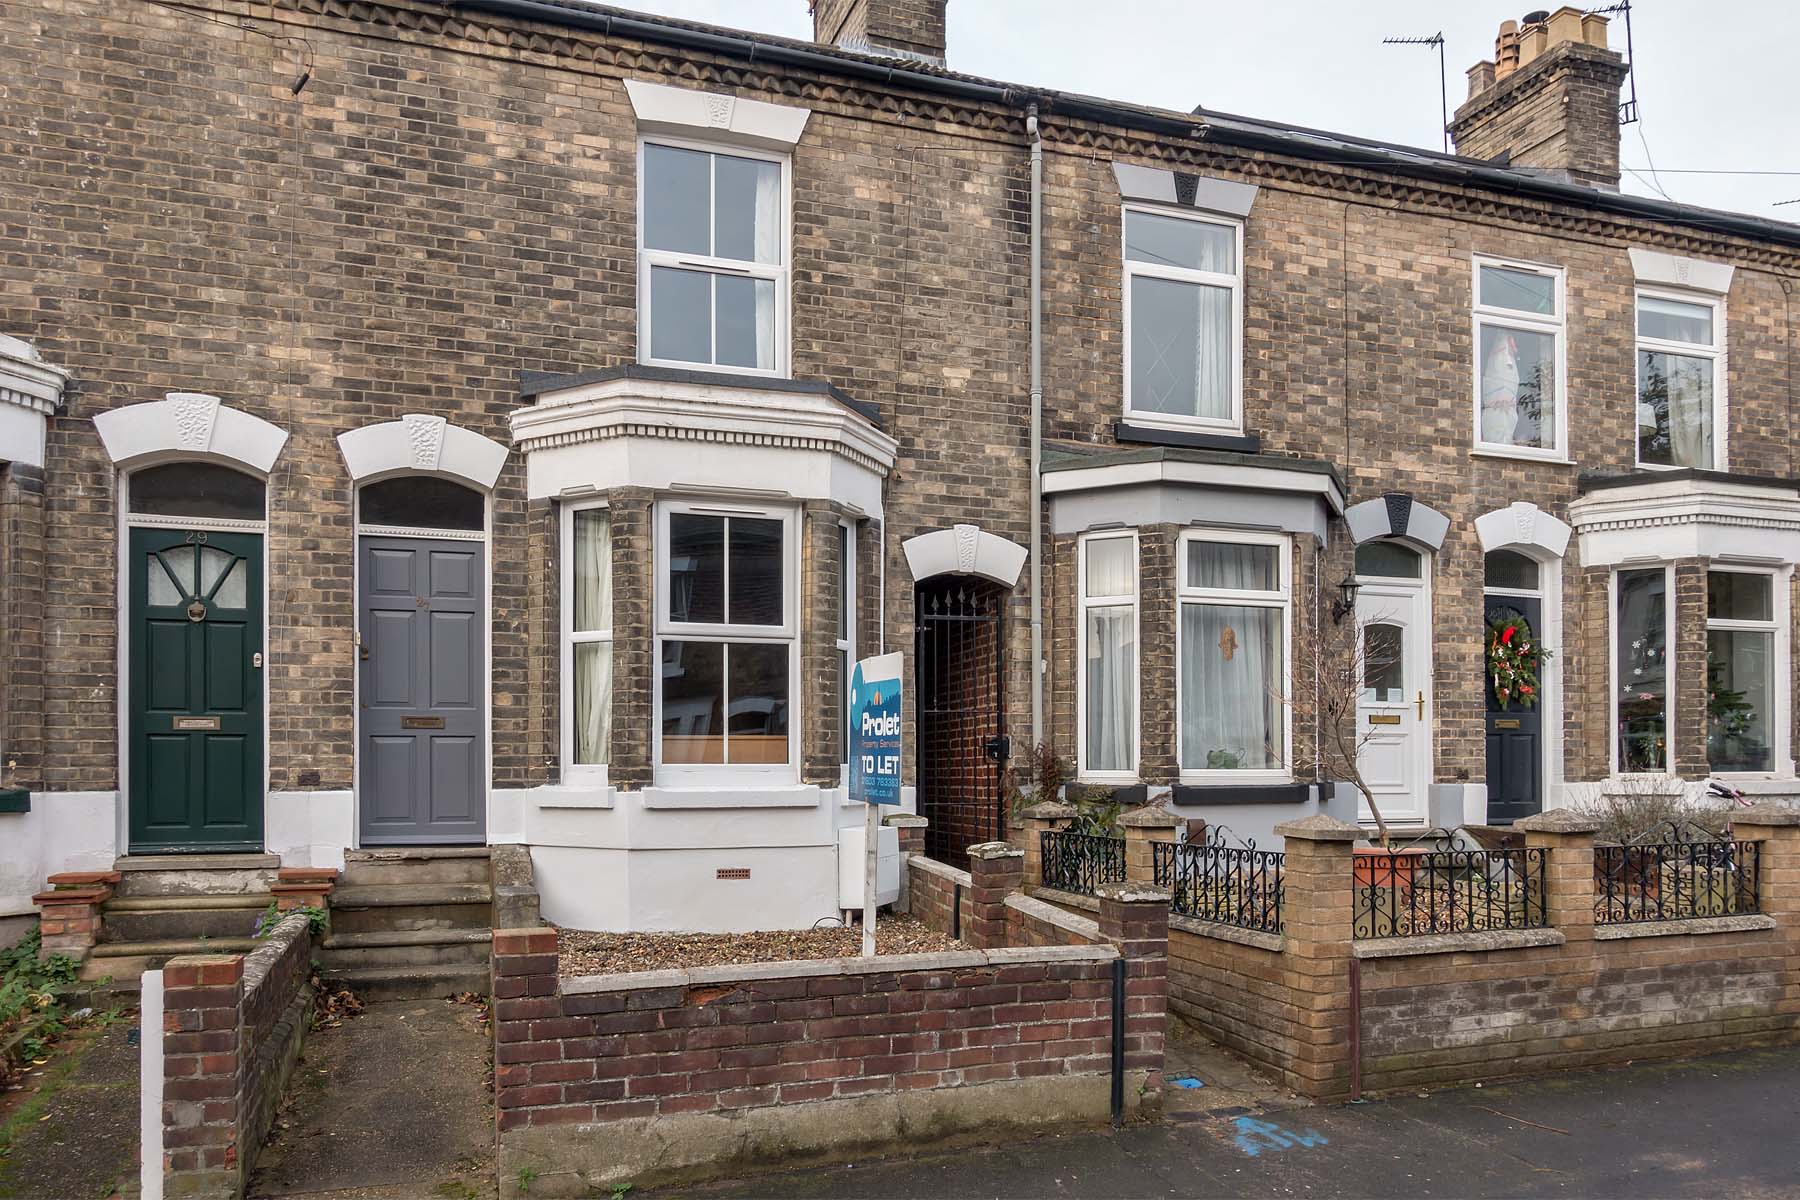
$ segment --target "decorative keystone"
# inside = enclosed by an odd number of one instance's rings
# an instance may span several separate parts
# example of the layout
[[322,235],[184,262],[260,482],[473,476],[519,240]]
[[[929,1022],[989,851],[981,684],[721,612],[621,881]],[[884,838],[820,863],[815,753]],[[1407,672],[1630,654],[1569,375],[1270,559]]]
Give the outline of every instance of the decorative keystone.
[[993,860],[1011,857],[1023,857],[1024,851],[1000,840],[971,846],[966,850],[970,859]]
[[1593,834],[1599,830],[1600,822],[1597,818],[1570,808],[1557,808],[1543,811],[1515,822],[1514,831],[1570,835]]
[[1135,883],[1113,883],[1100,885],[1095,891],[1096,898],[1107,899],[1122,903],[1169,903],[1173,895],[1167,888]]
[[1316,813],[1306,817],[1276,826],[1273,832],[1285,838],[1306,841],[1329,842],[1353,842],[1363,837],[1363,831],[1359,826],[1341,821],[1324,813]]
[[1774,804],[1758,804],[1752,807],[1733,813],[1731,824],[1773,826],[1800,826],[1800,809]]
[[929,823],[927,819],[921,816],[901,813],[888,815],[883,818],[883,822],[886,826],[907,829],[922,829],[927,827]]
[[1025,819],[1060,820],[1072,819],[1078,815],[1078,810],[1075,806],[1059,801],[1042,801],[1025,808],[1021,814]]
[[1126,828],[1159,829],[1175,829],[1184,824],[1184,820],[1170,811],[1155,805],[1148,805],[1123,814],[1116,820],[1119,825]]

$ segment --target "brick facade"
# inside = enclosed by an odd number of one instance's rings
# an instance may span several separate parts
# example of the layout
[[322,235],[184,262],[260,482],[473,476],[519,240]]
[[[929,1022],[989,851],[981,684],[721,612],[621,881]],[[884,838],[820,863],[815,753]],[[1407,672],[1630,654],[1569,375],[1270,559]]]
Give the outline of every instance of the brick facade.
[[[95,415],[179,391],[204,391],[289,433],[269,481],[267,661],[269,805],[289,792],[349,791],[355,778],[354,488],[334,439],[346,431],[427,411],[505,445],[523,371],[586,372],[638,361],[636,116],[623,82],[638,79],[811,110],[792,158],[791,374],[832,384],[872,409],[898,446],[878,514],[858,518],[858,654],[900,650],[912,679],[915,589],[901,543],[964,521],[1021,546],[1029,542],[1028,154],[1022,105],[871,81],[865,59],[847,56],[843,74],[413,0],[376,0],[349,14],[316,0],[206,0],[201,11],[85,0],[45,0],[0,14],[17,81],[0,102],[0,135],[19,168],[0,209],[0,331],[28,338],[79,382],[51,429],[44,478],[5,472],[6,752],[21,780],[51,793],[119,789],[118,475],[94,432]],[[1800,474],[1788,421],[1797,243],[1674,212],[1656,218],[1574,198],[1314,157],[1216,126],[1206,138],[1103,116],[1044,96],[1045,442],[1114,451],[1126,388],[1118,163],[1258,187],[1244,230],[1243,432],[1269,461],[1307,460],[1336,470],[1351,503],[1398,490],[1448,517],[1449,532],[1432,560],[1434,783],[1485,779],[1480,516],[1523,500],[1565,516],[1585,477],[1635,470],[1634,248],[1735,267],[1726,302],[1727,471],[1781,480]],[[491,498],[491,785],[514,790],[562,783],[559,501],[527,499],[525,455],[510,454]],[[1552,264],[1566,271],[1568,462],[1471,455],[1473,254]],[[610,785],[632,793],[655,784],[654,490],[611,487],[615,571]],[[842,757],[836,720],[834,522],[849,510],[810,499],[803,503],[797,782],[834,787]],[[1583,569],[1572,541],[1562,575],[1563,779],[1592,782],[1608,774],[1607,570]],[[1158,789],[1176,782],[1175,523],[1140,527],[1140,780]],[[1075,751],[1075,539],[1046,537],[1046,730],[1063,754]],[[1029,573],[1003,597],[1003,723],[1022,752],[1031,692]],[[867,6],[821,2],[817,13],[925,54],[942,49],[941,6],[892,0]],[[1329,520],[1326,544],[1293,538],[1295,632],[1317,621],[1351,562],[1342,523]],[[1678,689],[1679,772],[1705,775],[1700,687]],[[1695,578],[1684,574],[1679,670],[1699,670]],[[1301,696],[1287,756],[1297,780],[1318,775]],[[309,44],[307,86],[289,44],[242,33],[236,22]],[[43,602],[9,567],[42,558]],[[781,480],[745,479],[744,488],[781,492]]]

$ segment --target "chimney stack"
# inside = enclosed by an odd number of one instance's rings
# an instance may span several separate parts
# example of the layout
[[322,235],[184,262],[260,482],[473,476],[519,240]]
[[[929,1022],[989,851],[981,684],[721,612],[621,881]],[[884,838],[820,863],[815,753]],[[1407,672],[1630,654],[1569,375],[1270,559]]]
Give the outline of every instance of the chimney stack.
[[852,51],[943,65],[945,60],[947,0],[808,0],[814,23],[814,41]]
[[1468,70],[1469,97],[1453,116],[1450,129],[1458,154],[1490,160],[1503,159],[1514,169],[1528,169],[1576,183],[1616,192],[1620,180],[1619,92],[1628,70],[1621,56],[1607,48],[1607,18],[1567,6],[1553,12],[1535,11],[1500,24],[1493,60],[1477,63]]

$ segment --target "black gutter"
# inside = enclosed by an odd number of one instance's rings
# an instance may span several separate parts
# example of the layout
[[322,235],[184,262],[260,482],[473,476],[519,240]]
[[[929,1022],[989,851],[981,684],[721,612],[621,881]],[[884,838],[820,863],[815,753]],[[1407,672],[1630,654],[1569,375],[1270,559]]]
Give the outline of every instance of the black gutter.
[[611,36],[617,35],[740,59],[748,63],[769,63],[852,77],[966,100],[1018,107],[1037,102],[1042,109],[1069,117],[1098,121],[1171,136],[1198,137],[1206,135],[1204,121],[1051,92],[944,76],[859,59],[741,37],[735,37],[594,10],[582,11],[536,0],[442,0],[446,7],[530,19]]

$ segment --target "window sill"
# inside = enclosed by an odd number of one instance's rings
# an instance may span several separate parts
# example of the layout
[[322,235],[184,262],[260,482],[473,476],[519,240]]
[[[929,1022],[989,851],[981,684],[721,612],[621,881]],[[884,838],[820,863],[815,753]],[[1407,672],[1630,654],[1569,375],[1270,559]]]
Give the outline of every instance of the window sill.
[[643,808],[670,810],[768,808],[818,808],[822,792],[818,786],[793,784],[760,786],[738,783],[713,786],[675,786],[659,785],[644,788],[640,793]]
[[1214,807],[1228,805],[1301,804],[1309,801],[1313,784],[1301,781],[1264,781],[1184,780],[1173,787],[1172,802],[1179,806]]
[[679,360],[665,360],[646,357],[638,360],[640,365],[652,367],[700,372],[723,375],[781,379],[788,377],[785,371],[773,368],[753,368],[711,363],[694,362]]
[[1114,438],[1119,443],[1141,444],[1258,453],[1261,447],[1260,438],[1229,427],[1152,425],[1128,417],[1115,421]]
[[1554,466],[1576,466],[1575,461],[1565,455],[1551,455],[1514,452],[1495,448],[1479,447],[1468,452],[1470,458],[1536,463]]

